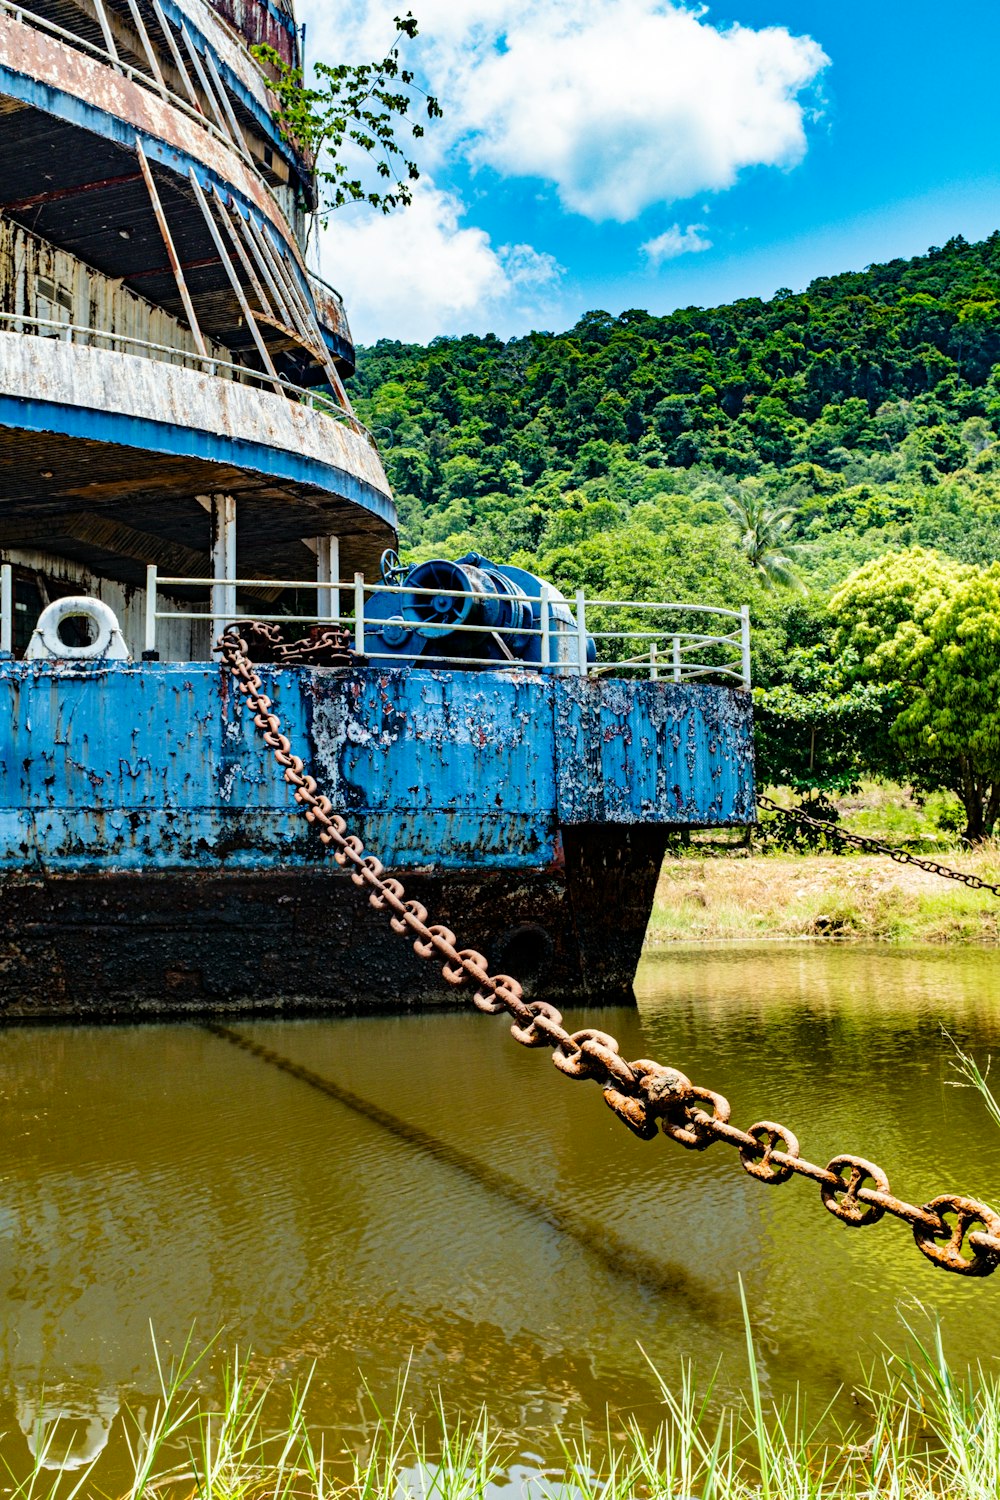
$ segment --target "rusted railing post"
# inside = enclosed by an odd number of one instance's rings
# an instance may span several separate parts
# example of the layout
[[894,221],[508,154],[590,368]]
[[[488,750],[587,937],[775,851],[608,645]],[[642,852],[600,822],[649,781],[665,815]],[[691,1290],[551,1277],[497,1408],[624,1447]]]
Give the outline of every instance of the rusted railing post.
[[550,664],[551,643],[550,638],[550,591],[548,584],[542,582],[540,586],[540,627],[541,631],[540,646],[540,655],[541,665],[543,669],[547,668]]
[[146,590],[144,658],[154,659],[156,653],[157,619],[158,570],[156,565],[148,565],[146,571]]
[[750,691],[751,685],[750,632],[750,611],[748,605],[743,605],[740,610],[741,626],[741,666],[744,690]]

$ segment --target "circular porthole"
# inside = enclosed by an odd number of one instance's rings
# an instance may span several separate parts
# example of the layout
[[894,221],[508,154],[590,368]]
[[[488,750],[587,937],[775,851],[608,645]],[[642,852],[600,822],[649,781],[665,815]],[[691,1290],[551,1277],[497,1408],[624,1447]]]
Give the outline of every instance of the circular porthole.
[[553,938],[545,928],[537,924],[524,924],[510,929],[498,938],[493,946],[493,966],[495,970],[508,974],[517,979],[529,992],[542,981],[551,963],[555,949]]

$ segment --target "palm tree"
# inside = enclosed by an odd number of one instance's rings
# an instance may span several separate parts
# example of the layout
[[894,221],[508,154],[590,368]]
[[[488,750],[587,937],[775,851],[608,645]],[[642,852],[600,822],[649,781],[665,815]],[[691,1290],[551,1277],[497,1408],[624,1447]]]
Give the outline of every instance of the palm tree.
[[741,546],[751,566],[765,587],[781,586],[805,593],[808,589],[797,568],[797,561],[803,550],[803,544],[790,540],[790,533],[796,520],[796,512],[791,506],[771,504],[763,488],[744,481],[733,496],[724,496],[727,511],[739,530]]

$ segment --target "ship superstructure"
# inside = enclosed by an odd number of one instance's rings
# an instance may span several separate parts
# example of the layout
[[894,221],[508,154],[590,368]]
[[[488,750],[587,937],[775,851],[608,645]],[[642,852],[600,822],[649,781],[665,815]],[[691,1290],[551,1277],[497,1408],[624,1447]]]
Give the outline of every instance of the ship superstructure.
[[[614,997],[629,990],[668,829],[752,818],[746,613],[640,616],[626,600],[591,609],[581,596],[566,601],[538,579],[473,558],[416,576],[396,564],[396,514],[375,443],[354,416],[346,389],[355,356],[341,297],[306,266],[303,245],[315,188],[310,165],[274,124],[268,74],[249,49],[265,41],[292,65],[300,59],[295,17],[277,0],[0,0],[0,999],[9,1015],[95,1014],[407,1003],[434,998],[419,964],[372,926],[352,884],[311,842],[251,736],[238,700],[211,654],[219,630],[238,617],[346,626],[356,651],[348,667],[269,667],[273,693],[327,791],[363,823],[365,840],[439,916],[539,992]],[[626,638],[641,652],[616,668]]]
[[[240,572],[300,577],[315,558],[305,544],[335,534],[342,568],[370,568],[393,536],[394,512],[377,454],[351,415],[342,380],[354,368],[351,335],[339,296],[307,270],[300,244],[313,189],[309,168],[273,124],[266,75],[249,48],[265,40],[290,62],[299,60],[294,17],[271,0],[218,0],[40,0],[31,8],[0,5],[0,468],[0,546],[16,567],[16,645],[23,649],[42,605],[62,593],[95,592],[119,613],[126,636],[141,625],[146,565],[177,575],[210,573],[210,535],[233,530]],[[161,641],[162,656],[208,656],[208,629],[176,621]]]

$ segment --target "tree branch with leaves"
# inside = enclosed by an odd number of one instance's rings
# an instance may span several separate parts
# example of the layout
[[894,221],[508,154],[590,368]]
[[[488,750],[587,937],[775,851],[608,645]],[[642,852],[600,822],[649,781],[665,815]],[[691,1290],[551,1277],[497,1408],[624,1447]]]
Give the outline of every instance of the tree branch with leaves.
[[268,72],[269,86],[278,100],[273,117],[282,138],[294,145],[310,161],[318,187],[316,218],[322,223],[333,210],[362,201],[386,214],[412,202],[412,185],[421,177],[418,164],[409,154],[409,140],[421,140],[426,130],[417,112],[430,120],[443,116],[438,100],[418,87],[412,70],[401,66],[401,44],[418,36],[418,24],[412,13],[394,17],[395,39],[385,55],[378,61],[356,64],[316,62],[312,67],[312,81],[307,83],[302,67],[289,65],[270,45],[253,46],[253,54]]

